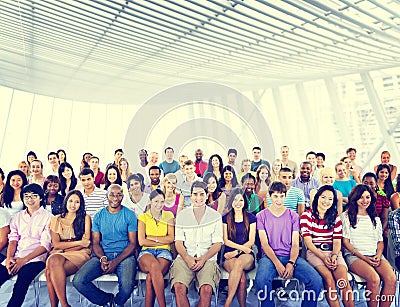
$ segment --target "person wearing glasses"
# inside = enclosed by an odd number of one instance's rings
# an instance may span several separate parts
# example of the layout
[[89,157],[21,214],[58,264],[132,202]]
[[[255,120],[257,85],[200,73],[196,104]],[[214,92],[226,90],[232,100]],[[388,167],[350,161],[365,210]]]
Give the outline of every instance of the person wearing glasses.
[[12,294],[7,306],[22,306],[29,286],[32,281],[45,267],[45,262],[48,252],[51,247],[51,237],[48,225],[53,215],[44,208],[44,194],[40,185],[33,183],[22,188],[21,197],[23,199],[24,209],[16,214],[10,223],[9,245],[7,251],[7,257],[0,266],[0,286],[15,275],[18,275]]
[[[93,219],[92,230],[92,244],[94,256],[80,268],[74,277],[73,284],[76,289],[92,303],[102,306],[123,306],[130,296],[134,288],[137,263],[134,255],[137,245],[137,219],[135,213],[121,204],[124,196],[122,186],[115,184],[111,184],[107,190],[108,206],[102,209],[96,213]],[[104,291],[95,286],[91,281],[105,274],[117,274],[119,292],[115,295]]]

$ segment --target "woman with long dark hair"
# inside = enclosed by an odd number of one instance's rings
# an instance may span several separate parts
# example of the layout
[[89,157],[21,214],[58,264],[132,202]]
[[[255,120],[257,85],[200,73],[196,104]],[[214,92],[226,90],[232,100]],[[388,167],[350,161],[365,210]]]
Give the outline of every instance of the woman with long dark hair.
[[238,184],[234,168],[230,165],[228,165],[223,168],[222,172],[222,176],[219,181],[219,185],[222,191],[226,194],[226,195],[228,199],[233,188],[237,188]]
[[335,189],[330,185],[323,185],[317,191],[312,202],[311,209],[303,213],[301,217],[301,230],[307,250],[306,259],[319,273],[323,279],[326,292],[326,298],[330,306],[335,306],[339,307],[340,305],[336,291],[336,281],[344,280],[345,287],[340,289],[344,306],[354,306],[353,298],[349,296],[352,290],[348,281],[347,274],[347,267],[341,253],[342,223],[338,215],[337,207],[338,203],[337,195]]
[[[367,185],[362,184],[355,186],[349,196],[348,210],[340,215],[343,225],[343,244],[345,248],[345,258],[349,266],[349,270],[364,278],[367,282],[366,288],[369,293],[369,297],[368,306],[377,306],[379,301],[379,295],[386,300],[380,302],[380,306],[390,306],[394,297],[396,289],[396,277],[388,261],[382,255],[384,247],[382,232],[382,226],[375,209],[376,198],[374,194]],[[382,278],[383,284],[382,290],[380,290],[380,282]]]
[[67,158],[66,153],[64,149],[60,149],[56,151],[57,155],[57,158],[58,156],[59,162],[60,164],[66,162],[67,162]]
[[223,266],[225,270],[229,272],[228,287],[228,295],[224,306],[230,306],[236,294],[241,307],[246,307],[246,286],[247,280],[245,272],[254,268],[255,258],[251,247],[255,244],[256,228],[256,217],[247,211],[247,205],[243,196],[243,190],[239,188],[233,189],[227,204],[229,210],[227,214],[223,216],[223,235],[225,247],[223,256],[224,258]]
[[18,170],[14,170],[9,172],[7,176],[6,182],[3,190],[4,192],[2,205],[12,217],[20,211],[24,209],[24,205],[20,195],[22,188],[27,185],[27,179],[25,175],[22,171]]
[[376,174],[377,180],[377,185],[378,189],[377,193],[383,196],[384,196],[390,201],[392,194],[394,194],[394,188],[391,180],[390,173],[391,172],[390,167],[386,164],[379,164],[377,168]]
[[59,301],[63,307],[69,306],[66,295],[66,277],[75,273],[85,262],[89,260],[91,255],[90,242],[91,220],[90,216],[86,213],[83,195],[80,191],[72,190],[67,195],[64,200],[62,207],[62,213],[52,218],[50,222],[49,227],[51,234],[53,249],[50,253],[46,263],[46,275],[47,285],[51,306],[54,307],[58,306]]
[[213,173],[206,173],[203,178],[203,182],[207,184],[207,189],[208,193],[207,196],[206,205],[216,210],[221,214],[222,214],[225,207],[226,201],[227,198],[225,193],[223,193],[219,186],[218,180],[215,174]]
[[223,171],[222,173],[223,167],[223,162],[221,156],[217,154],[214,154],[210,156],[208,163],[208,167],[203,176],[207,174],[208,173],[214,173],[216,176],[218,180],[222,177]]
[[69,191],[76,189],[75,188],[78,182],[74,172],[72,165],[67,162],[63,162],[62,164],[61,162],[59,169],[58,168],[59,177],[61,185],[60,190],[61,188],[61,193],[64,197]]
[[122,186],[122,181],[120,173],[117,167],[118,166],[111,165],[106,169],[105,176],[105,184],[104,189],[107,190],[110,185],[113,184],[117,184],[121,186]]
[[160,307],[166,307],[164,288],[164,280],[163,276],[167,273],[172,259],[172,255],[170,251],[170,244],[174,242],[174,216],[172,212],[163,210],[165,198],[163,191],[159,189],[155,189],[150,194],[150,203],[147,211],[138,217],[138,242],[143,247],[138,257],[138,264],[141,271],[147,273],[146,280],[146,284],[145,307],[153,306],[156,298]]

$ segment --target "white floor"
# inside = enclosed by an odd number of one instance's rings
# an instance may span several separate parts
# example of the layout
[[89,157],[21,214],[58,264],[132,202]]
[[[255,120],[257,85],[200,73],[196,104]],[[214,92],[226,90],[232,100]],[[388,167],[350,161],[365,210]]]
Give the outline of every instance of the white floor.
[[[23,306],[26,307],[31,307],[36,306],[45,307],[50,306],[47,293],[46,282],[40,282],[40,286],[37,282],[35,287],[31,284]],[[90,307],[95,306],[81,296],[69,283],[67,287],[68,299],[71,306],[79,306]],[[12,281],[7,281],[0,289],[0,307],[6,306],[11,294],[13,283]],[[136,288],[130,300],[126,302],[125,307],[130,306],[140,307],[144,305],[144,298],[141,289]],[[257,307],[258,303],[255,289],[254,288],[248,293],[247,306]],[[100,287],[106,291],[113,292],[117,290],[115,283],[105,282],[100,282]],[[198,296],[195,290],[191,289],[189,293],[190,306],[195,306],[198,300]],[[172,294],[170,291],[168,286],[165,291],[166,294],[167,306],[175,306]],[[217,307],[223,306],[227,292],[221,291],[219,294],[218,303]],[[288,306],[292,307],[296,306],[300,306],[301,303],[289,301],[277,303],[280,306]],[[365,301],[356,302],[356,307],[366,306]],[[319,303],[319,307],[326,307],[328,306],[325,300]],[[215,307],[215,298],[213,297],[211,306]],[[232,306],[238,306],[236,298]],[[362,294],[363,290],[359,290],[359,293]],[[35,289],[38,294],[39,295],[35,295]],[[36,297],[38,301],[35,300]]]

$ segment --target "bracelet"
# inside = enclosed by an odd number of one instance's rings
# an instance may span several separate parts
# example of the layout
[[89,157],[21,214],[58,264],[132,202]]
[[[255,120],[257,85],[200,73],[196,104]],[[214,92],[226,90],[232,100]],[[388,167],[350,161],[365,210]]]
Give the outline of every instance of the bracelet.
[[356,248],[353,248],[351,252],[352,255],[355,255],[355,251],[359,249]]
[[104,256],[101,256],[99,260],[100,262],[101,263],[102,263],[102,259],[105,258],[107,261],[107,256],[103,255]]
[[340,255],[337,253],[333,253],[332,252],[331,257],[334,256],[338,257]]
[[158,243],[159,243],[158,237],[156,236],[155,242]]

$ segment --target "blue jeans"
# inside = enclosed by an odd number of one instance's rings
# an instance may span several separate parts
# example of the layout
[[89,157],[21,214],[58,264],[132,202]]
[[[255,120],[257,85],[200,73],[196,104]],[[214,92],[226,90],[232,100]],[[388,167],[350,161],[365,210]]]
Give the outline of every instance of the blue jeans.
[[[296,267],[292,276],[305,284],[305,290],[302,296],[302,306],[311,307],[317,306],[317,300],[323,286],[321,277],[315,269],[302,258],[299,257],[296,262]],[[273,279],[278,276],[275,266],[269,258],[264,255],[259,261],[255,280],[255,285],[258,291],[258,297],[261,302],[261,307],[274,306],[273,296],[271,295],[272,283]],[[290,256],[277,256],[277,257],[285,267],[289,260]],[[289,299],[294,297],[290,296]]]
[[[91,302],[98,305],[105,305],[110,300],[111,296],[110,294],[103,291],[96,287],[92,282],[95,279],[103,275],[99,259],[97,257],[93,257],[83,265],[75,275],[73,281],[73,286],[84,296]],[[130,256],[121,261],[114,272],[118,278],[119,291],[115,297],[115,303],[118,305],[123,305],[130,297],[135,284],[136,270],[137,264],[134,256]],[[119,253],[105,253],[108,260],[112,260],[118,257]]]

